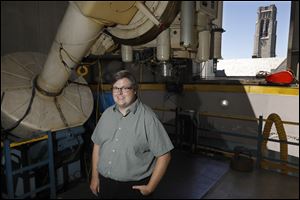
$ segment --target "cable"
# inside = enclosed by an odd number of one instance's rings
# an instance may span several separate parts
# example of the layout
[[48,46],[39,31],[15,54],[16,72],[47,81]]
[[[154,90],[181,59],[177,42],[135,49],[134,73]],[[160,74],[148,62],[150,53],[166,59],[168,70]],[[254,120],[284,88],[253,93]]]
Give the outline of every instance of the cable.
[[[36,81],[35,81],[37,78],[37,75],[33,81],[32,90],[30,101],[25,113],[24,114],[16,123],[9,128],[1,130],[4,132],[9,132],[13,130],[14,129],[19,126],[19,125],[23,120],[30,112],[32,105],[35,95]],[[2,98],[1,100],[1,105],[2,103]],[[1,96],[4,97],[4,95]]]
[[82,83],[69,80],[68,79],[68,83],[72,83],[84,86],[89,86],[89,84]]
[[2,103],[4,98],[5,92],[3,92],[1,96],[1,105],[2,107]]
[[[96,107],[96,111],[95,118],[96,116],[95,122],[95,126],[96,126],[98,118],[99,103],[99,94],[100,80],[99,80],[97,86],[97,91],[96,96],[97,100]],[[100,74],[99,63],[99,62],[98,60],[97,67],[98,65],[98,70],[99,74]],[[99,75],[99,79],[100,79],[100,77]]]
[[64,52],[70,60],[79,66],[86,66],[86,65],[88,66],[96,64],[97,61],[93,62],[82,62],[75,59],[77,58],[75,58],[68,53],[70,52],[66,52],[68,51],[64,48],[62,43],[60,43],[59,54],[60,59],[63,64],[67,69],[71,70],[71,69],[64,60],[62,54],[62,52]]
[[102,77],[102,65],[100,59],[99,62],[99,73],[101,88],[101,93],[103,104],[104,109],[106,106],[106,102],[104,96],[103,82]]
[[80,100],[79,104],[80,102],[80,106],[83,116],[84,114],[84,117],[88,118],[88,117],[84,112],[84,110],[82,106],[82,97],[80,93],[79,86],[80,88],[80,84],[77,84],[77,91],[79,95],[79,100]]
[[63,50],[62,44],[59,45],[61,45],[59,51],[59,57],[63,65],[64,65],[67,72],[68,74],[68,70],[67,69],[71,70],[71,69],[63,59],[61,51]]

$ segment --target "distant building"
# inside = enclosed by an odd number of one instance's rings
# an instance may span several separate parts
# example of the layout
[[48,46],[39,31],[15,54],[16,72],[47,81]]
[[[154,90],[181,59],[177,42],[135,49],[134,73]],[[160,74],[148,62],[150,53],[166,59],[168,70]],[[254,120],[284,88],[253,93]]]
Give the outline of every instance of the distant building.
[[256,23],[256,29],[255,33],[254,46],[252,58],[265,58],[274,57],[276,56],[275,52],[276,46],[276,37],[277,19],[276,21],[277,10],[276,6],[274,4],[269,6],[263,7],[259,7],[257,13],[258,15]]

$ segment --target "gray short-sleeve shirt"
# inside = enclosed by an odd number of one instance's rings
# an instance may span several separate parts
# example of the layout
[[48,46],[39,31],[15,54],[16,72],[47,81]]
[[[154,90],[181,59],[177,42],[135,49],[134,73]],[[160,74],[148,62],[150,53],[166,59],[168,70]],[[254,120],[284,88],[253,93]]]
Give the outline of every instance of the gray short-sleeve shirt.
[[102,175],[118,181],[125,181],[140,180],[151,175],[155,164],[155,158],[164,154],[172,150],[174,147],[168,135],[163,126],[150,107],[148,107],[137,99],[129,108],[127,114],[124,116],[119,112],[118,107],[114,105],[106,109],[102,115],[91,137],[92,141],[100,146],[99,155],[98,171]]

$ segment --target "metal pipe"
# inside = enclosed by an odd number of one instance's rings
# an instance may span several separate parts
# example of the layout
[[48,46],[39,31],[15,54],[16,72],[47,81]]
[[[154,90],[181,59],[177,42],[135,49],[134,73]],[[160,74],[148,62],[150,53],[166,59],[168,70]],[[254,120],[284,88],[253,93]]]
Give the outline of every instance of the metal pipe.
[[182,1],[181,4],[181,17],[180,15],[181,21],[180,26],[181,30],[180,37],[180,44],[181,46],[188,47],[192,45],[193,43],[193,35],[195,27],[194,28],[195,23],[194,18],[195,20],[195,1]]
[[4,148],[5,162],[5,168],[6,174],[7,188],[8,198],[10,199],[14,199],[14,188],[12,166],[11,154],[10,147],[10,143],[8,139],[5,139],[4,142]]
[[49,162],[48,166],[49,170],[48,168],[50,183],[50,197],[53,199],[57,198],[56,197],[55,176],[54,158],[53,151],[53,144],[51,132],[50,131],[46,134],[48,134],[48,158]]
[[223,10],[223,1],[218,1],[218,10],[217,17],[213,22],[217,27],[219,31],[215,31],[214,34],[214,45],[213,58],[219,59],[222,58],[221,53],[222,35],[222,31],[219,30],[222,28]]
[[197,61],[204,62],[208,60],[209,60],[210,52],[210,32],[208,30],[204,30],[204,31],[199,32],[198,36],[199,40],[199,45],[196,57]]
[[161,65],[162,71],[162,76],[164,77],[168,77],[172,76],[172,67],[171,63],[170,63],[166,61],[162,61]]
[[157,55],[156,55],[158,60],[161,61],[165,61],[169,60],[170,56],[170,32],[169,28],[161,32],[157,38]]
[[257,150],[256,154],[257,152],[256,158],[257,156],[256,163],[256,168],[259,169],[261,167],[262,155],[261,149],[263,140],[263,136],[262,132],[263,126],[263,116],[260,115],[259,118],[258,130],[257,141]]
[[133,53],[132,46],[125,45],[121,45],[121,51],[122,61],[125,62],[132,62],[133,60]]

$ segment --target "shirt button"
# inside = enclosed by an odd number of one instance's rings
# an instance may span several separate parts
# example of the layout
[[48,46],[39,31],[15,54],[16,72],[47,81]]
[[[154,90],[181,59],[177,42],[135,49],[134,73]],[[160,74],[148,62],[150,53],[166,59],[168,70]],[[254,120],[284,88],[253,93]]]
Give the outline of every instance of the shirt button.
[[117,141],[118,141],[118,138],[114,139]]
[[121,130],[121,127],[119,127],[119,130]]
[[115,149],[113,149],[112,152],[115,152]]
[[111,162],[111,161],[109,161],[108,163],[110,166]]
[[108,174],[110,174],[110,171],[108,171]]

